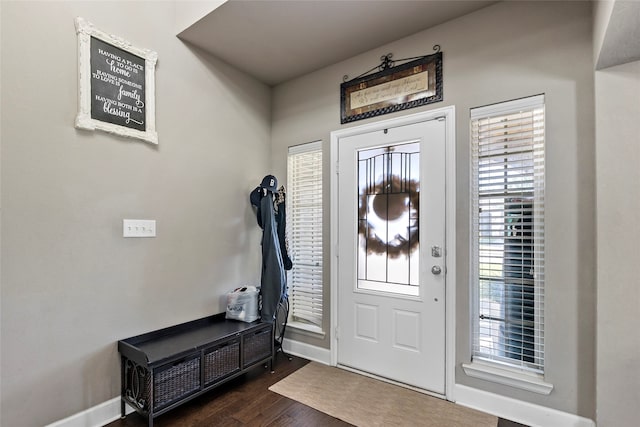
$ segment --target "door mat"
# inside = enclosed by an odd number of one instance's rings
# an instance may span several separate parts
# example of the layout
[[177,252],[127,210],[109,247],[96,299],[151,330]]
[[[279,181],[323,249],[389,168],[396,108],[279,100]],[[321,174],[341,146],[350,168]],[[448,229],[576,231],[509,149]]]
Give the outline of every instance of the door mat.
[[418,392],[341,369],[311,362],[269,388],[272,391],[356,426],[413,426],[436,427],[496,427],[498,423],[497,417]]

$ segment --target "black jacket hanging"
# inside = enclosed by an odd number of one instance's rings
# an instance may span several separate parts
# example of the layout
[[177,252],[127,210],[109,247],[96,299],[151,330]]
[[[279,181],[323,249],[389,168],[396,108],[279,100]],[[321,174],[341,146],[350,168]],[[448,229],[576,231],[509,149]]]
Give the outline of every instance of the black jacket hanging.
[[273,322],[275,315],[277,306],[282,296],[286,291],[286,277],[280,247],[277,230],[272,193],[267,190],[267,195],[262,197],[260,204],[261,221],[263,226],[262,249],[262,261],[261,284],[262,305],[261,318],[262,322]]

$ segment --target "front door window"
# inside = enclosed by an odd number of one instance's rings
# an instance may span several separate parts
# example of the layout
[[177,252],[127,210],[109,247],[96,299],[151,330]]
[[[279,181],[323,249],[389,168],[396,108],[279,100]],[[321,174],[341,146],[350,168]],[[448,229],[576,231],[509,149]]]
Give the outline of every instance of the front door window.
[[415,296],[419,296],[419,232],[420,158],[419,143],[415,142],[358,151],[358,278],[357,289],[386,292]]

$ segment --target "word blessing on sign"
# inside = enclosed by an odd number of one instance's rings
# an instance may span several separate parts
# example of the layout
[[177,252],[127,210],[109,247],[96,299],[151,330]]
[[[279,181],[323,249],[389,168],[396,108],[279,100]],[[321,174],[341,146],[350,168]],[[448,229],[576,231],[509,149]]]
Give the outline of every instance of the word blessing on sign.
[[91,87],[91,118],[102,121],[142,131],[146,131],[145,114],[145,63],[144,59],[107,43],[95,37],[91,37],[90,57]]

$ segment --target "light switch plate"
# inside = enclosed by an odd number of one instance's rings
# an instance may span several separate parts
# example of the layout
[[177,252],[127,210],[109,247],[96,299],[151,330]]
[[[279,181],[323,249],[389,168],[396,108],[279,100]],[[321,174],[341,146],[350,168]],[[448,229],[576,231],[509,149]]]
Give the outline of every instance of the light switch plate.
[[156,220],[124,219],[123,220],[123,237],[156,237]]

